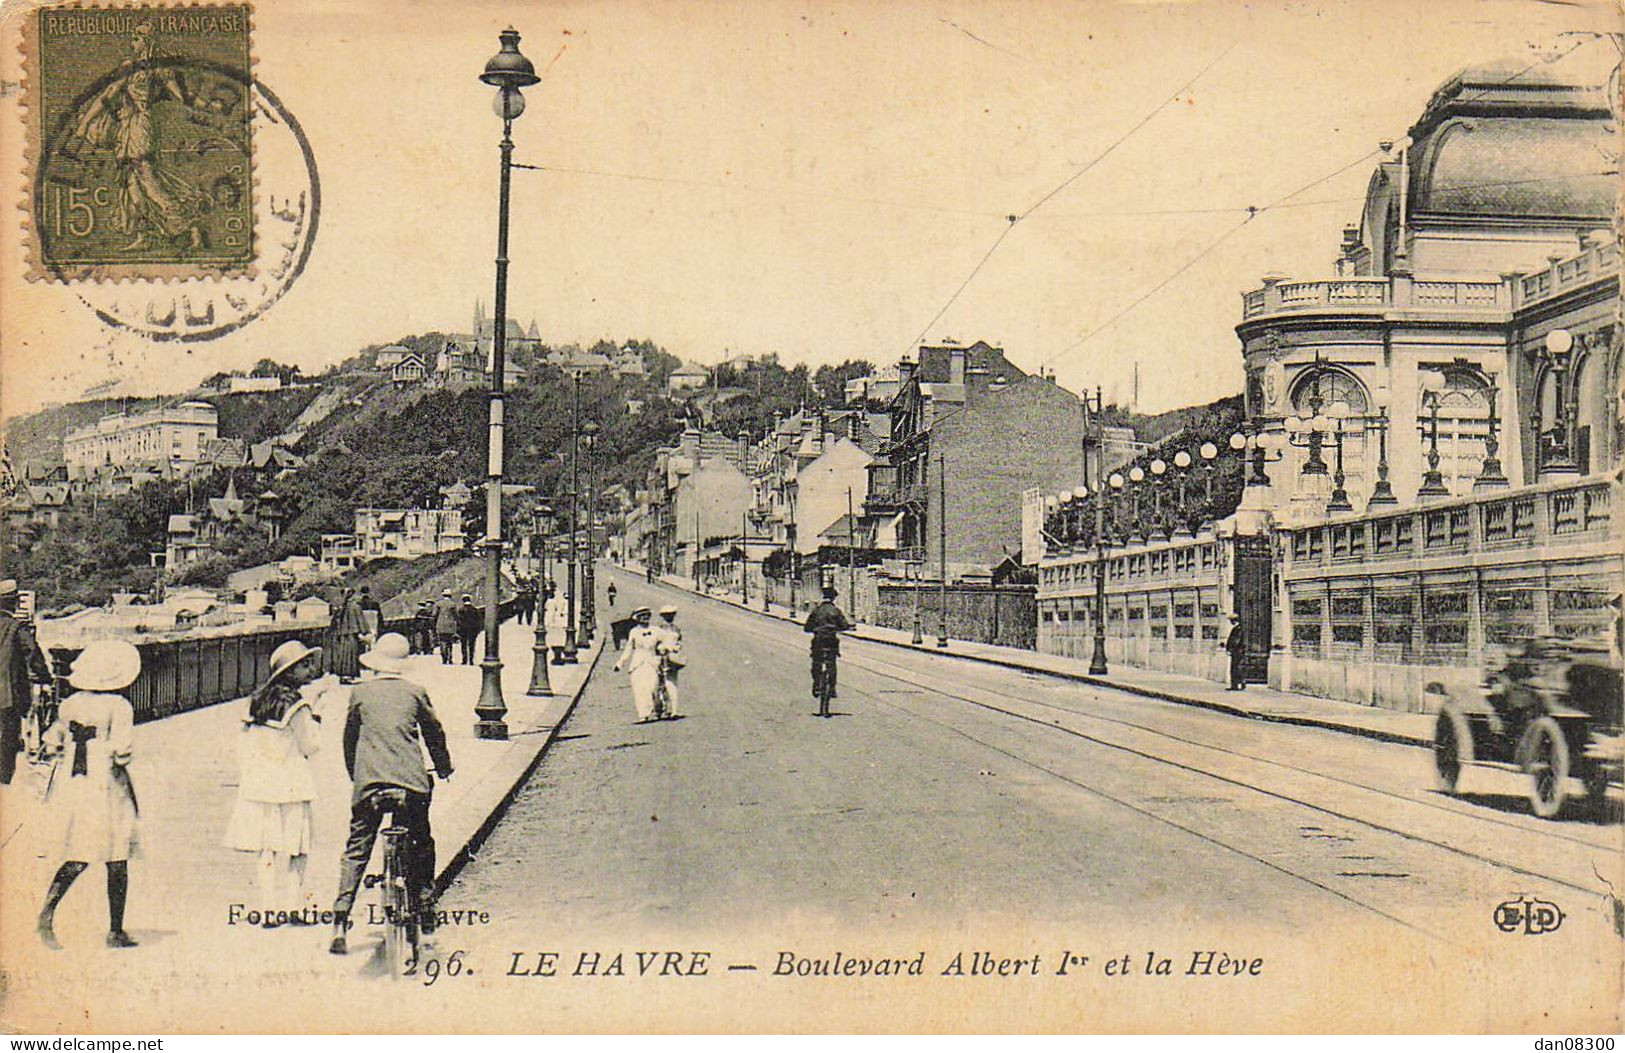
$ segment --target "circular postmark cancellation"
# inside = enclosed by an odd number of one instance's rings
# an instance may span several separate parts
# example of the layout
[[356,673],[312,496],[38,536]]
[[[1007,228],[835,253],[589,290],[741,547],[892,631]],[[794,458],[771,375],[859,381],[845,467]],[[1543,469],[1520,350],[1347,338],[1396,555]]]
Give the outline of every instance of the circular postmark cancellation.
[[298,122],[271,90],[252,77],[248,41],[249,8],[239,5],[216,7],[47,8],[36,12],[30,43],[29,209],[32,219],[29,278],[64,283],[108,327],[158,341],[204,341],[224,335],[259,317],[283,296],[301,273],[313,248],[320,212],[319,178],[310,145]]

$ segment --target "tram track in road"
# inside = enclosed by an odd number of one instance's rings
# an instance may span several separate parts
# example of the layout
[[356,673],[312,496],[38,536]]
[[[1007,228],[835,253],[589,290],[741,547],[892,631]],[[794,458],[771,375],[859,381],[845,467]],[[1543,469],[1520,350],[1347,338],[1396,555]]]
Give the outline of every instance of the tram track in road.
[[[841,664],[942,696],[1026,725],[1061,733],[1081,741],[1390,836],[1467,861],[1597,898],[1618,891],[1606,875],[1618,869],[1618,849],[1562,831],[1542,829],[1322,772],[1284,761],[1181,735],[1130,720],[1096,714],[988,687],[972,686],[868,654],[847,653]],[[1142,814],[1158,814],[1012,752],[876,692],[860,692],[876,704],[951,728],[954,732],[1073,786],[1098,794]],[[741,631],[774,644],[784,644],[785,636],[753,623],[761,616],[734,608]],[[1247,850],[1192,830],[1188,831],[1289,874],[1293,871]],[[1279,780],[1263,779],[1237,768],[1257,764],[1278,773]],[[1318,888],[1326,884],[1306,875],[1293,874]],[[1342,890],[1326,889],[1351,902],[1361,902]],[[859,640],[864,650],[886,646]],[[1378,914],[1391,916],[1379,907],[1361,903]],[[1390,876],[1376,870],[1362,876]]]

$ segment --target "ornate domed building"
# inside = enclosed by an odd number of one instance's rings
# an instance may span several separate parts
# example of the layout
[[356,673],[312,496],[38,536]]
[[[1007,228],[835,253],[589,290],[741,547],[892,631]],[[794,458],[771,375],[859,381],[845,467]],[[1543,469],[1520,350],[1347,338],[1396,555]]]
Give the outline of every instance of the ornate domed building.
[[[1387,144],[1369,184],[1360,224],[1346,228],[1332,277],[1301,281],[1272,276],[1244,296],[1240,336],[1247,369],[1247,412],[1271,459],[1269,492],[1250,494],[1251,504],[1302,523],[1341,507],[1339,489],[1355,511],[1386,503],[1389,490],[1400,503],[1437,498],[1555,475],[1608,471],[1621,457],[1619,251],[1614,228],[1619,194],[1618,53],[1607,40],[1580,39],[1556,52],[1528,54],[1465,69],[1437,88],[1403,143]],[[1335,462],[1341,446],[1344,484],[1338,487]]]

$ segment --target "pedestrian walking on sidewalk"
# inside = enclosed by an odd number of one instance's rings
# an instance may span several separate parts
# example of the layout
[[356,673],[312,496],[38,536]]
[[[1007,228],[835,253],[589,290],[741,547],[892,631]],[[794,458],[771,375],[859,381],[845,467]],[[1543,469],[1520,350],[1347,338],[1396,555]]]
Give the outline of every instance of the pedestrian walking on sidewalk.
[[311,687],[321,674],[319,650],[292,639],[279,646],[272,654],[268,679],[249,699],[239,740],[240,775],[237,798],[224,838],[227,848],[256,853],[255,870],[262,908],[297,913],[306,909],[304,882],[306,867],[314,842],[313,803],[317,789],[310,759],[318,750],[319,716],[314,709]]
[[124,640],[100,639],[89,642],[74,662],[68,681],[77,691],[61,702],[55,722],[46,735],[46,747],[55,760],[46,792],[46,814],[55,827],[55,847],[61,860],[37,920],[37,933],[48,948],[61,949],[54,932],[55,910],[78,876],[94,861],[106,864],[109,923],[107,945],[116,949],[137,946],[123,928],[128,889],[128,860],[137,854],[137,799],[127,768],[133,746],[133,710],[125,695],[141,672],[141,657],[135,646]]
[[656,718],[656,697],[660,687],[661,657],[658,649],[663,638],[661,633],[651,626],[651,609],[645,606],[634,609],[633,616],[636,623],[627,637],[625,648],[613,668],[615,672],[628,671],[637,723],[646,723]]
[[657,716],[664,719],[675,719],[678,715],[678,674],[686,663],[682,650],[682,633],[675,623],[677,608],[672,605],[665,605],[659,610],[660,622],[653,626],[659,635],[657,651],[661,659],[660,689],[657,695]]
[[433,602],[427,600],[421,600],[412,618],[412,651],[416,654],[432,654],[434,650],[434,630],[435,614]]
[[1246,636],[1238,614],[1232,613],[1230,617],[1230,628],[1224,644],[1229,659],[1229,685],[1227,690],[1241,690],[1245,688],[1243,666],[1247,649]]
[[435,609],[435,619],[434,628],[438,641],[441,660],[444,665],[453,664],[453,645],[457,638],[457,604],[453,599],[451,590],[443,590]]
[[361,651],[361,638],[367,631],[367,622],[356,599],[354,590],[347,587],[341,590],[337,606],[332,614],[332,652],[330,656],[333,671],[345,682],[356,680],[360,672],[358,657]]
[[16,580],[0,581],[0,784],[9,784],[13,778],[17,756],[22,747],[22,726],[33,705],[33,684],[49,685],[52,681],[50,668],[31,627],[16,615],[20,592]]
[[565,664],[564,655],[568,624],[568,606],[566,597],[551,592],[544,605],[544,621],[546,646],[552,651],[551,664],[556,665]]
[[612,580],[607,584],[606,593],[609,607],[614,608],[617,595],[617,586]]
[[417,890],[422,930],[426,936],[435,928],[432,906],[435,871],[435,848],[429,818],[433,784],[422,757],[427,749],[440,780],[448,780],[454,772],[444,732],[425,689],[401,675],[410,648],[402,635],[387,633],[359,661],[374,674],[357,683],[352,690],[343,737],[344,760],[352,782],[351,819],[343,856],[329,952],[346,954],[350,912],[385,812],[393,811],[395,823],[406,828],[407,876]]
[[370,647],[381,631],[382,604],[370,594],[370,586],[361,586],[357,600],[357,605],[366,626],[363,636],[364,643]]
[[461,662],[465,665],[475,665],[476,642],[483,626],[483,611],[473,605],[472,594],[463,594],[461,604],[456,611],[456,629],[461,647]]

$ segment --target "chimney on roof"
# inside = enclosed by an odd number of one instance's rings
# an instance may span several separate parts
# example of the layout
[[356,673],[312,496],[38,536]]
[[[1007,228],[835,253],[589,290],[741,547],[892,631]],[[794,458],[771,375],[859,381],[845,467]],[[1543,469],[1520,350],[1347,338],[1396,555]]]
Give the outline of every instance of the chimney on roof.
[[848,415],[848,425],[847,432],[849,438],[855,441],[859,438],[859,433],[861,421],[859,412],[855,410]]
[[898,372],[900,385],[906,385],[913,376],[916,368],[916,363],[908,358],[901,358],[898,363]]
[[963,384],[965,379],[965,349],[961,347],[950,347],[949,353],[950,362],[948,384]]

